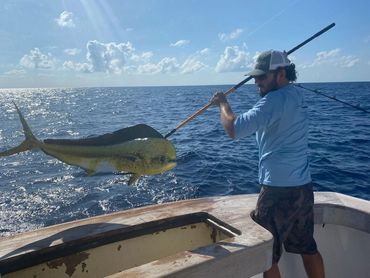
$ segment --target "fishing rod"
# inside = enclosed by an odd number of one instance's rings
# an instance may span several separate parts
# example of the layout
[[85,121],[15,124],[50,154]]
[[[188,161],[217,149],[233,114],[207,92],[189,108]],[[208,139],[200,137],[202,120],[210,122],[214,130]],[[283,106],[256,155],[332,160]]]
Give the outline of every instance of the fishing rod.
[[319,91],[315,89],[310,89],[306,87],[304,87],[300,84],[293,84],[293,85],[309,91],[317,94],[323,96],[341,103],[346,105],[351,106],[351,107],[364,112],[370,114],[370,111],[367,110],[363,108],[358,105],[354,105],[350,103],[344,101],[336,98],[335,96],[331,96]]
[[[180,128],[192,120],[196,117],[204,112],[210,107],[213,105],[210,101],[209,103],[194,113],[185,120],[182,122],[177,126],[170,132],[163,137],[167,138],[177,131]],[[287,52],[286,51],[287,55],[288,55],[294,52],[312,40],[326,32],[335,26],[335,23],[331,23],[331,24],[321,30],[309,38],[293,48]],[[226,97],[227,96],[234,92],[240,87],[247,82],[253,78],[253,77],[249,76],[239,83],[231,88],[227,91],[224,93]]]

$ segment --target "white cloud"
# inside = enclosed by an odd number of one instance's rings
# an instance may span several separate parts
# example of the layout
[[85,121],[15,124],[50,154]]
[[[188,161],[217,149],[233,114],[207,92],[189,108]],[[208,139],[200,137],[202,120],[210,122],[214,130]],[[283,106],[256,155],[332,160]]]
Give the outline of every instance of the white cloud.
[[166,73],[174,73],[179,71],[180,67],[178,63],[176,58],[172,57],[164,57],[160,62],[156,64],[150,63],[142,65],[139,65],[137,71],[142,74],[143,73],[149,74]]
[[342,67],[345,67],[350,68],[354,66],[359,63],[360,60],[354,56],[342,56],[338,64]]
[[237,46],[229,46],[225,48],[224,52],[220,57],[219,61],[217,62],[216,69],[215,67],[216,72],[229,72],[242,71],[246,70],[249,66],[248,67],[249,54],[243,50],[239,49],[239,47]]
[[309,68],[321,66],[326,65],[330,65],[338,67],[345,67],[349,68],[355,66],[360,60],[356,56],[350,55],[344,56],[346,55],[341,55],[341,50],[340,48],[336,48],[328,51],[322,51],[317,53],[316,56],[315,60],[311,64],[307,65],[303,65],[303,68]]
[[189,44],[191,42],[188,40],[180,40],[174,43],[171,43],[170,46],[173,47],[182,47]]
[[253,64],[255,64],[259,55],[262,53],[258,51],[256,51],[256,52],[252,59],[253,60]]
[[87,63],[76,63],[72,61],[65,61],[63,64],[63,68],[79,72],[89,73],[93,71],[91,65]]
[[203,57],[207,56],[209,53],[210,52],[208,48],[204,48],[204,49],[197,51],[193,54],[188,57],[180,67],[182,75],[183,74],[188,74],[193,73],[199,71],[204,68],[208,66],[207,65],[200,61]]
[[218,36],[221,41],[224,42],[230,41],[236,39],[243,33],[243,29],[239,28],[238,28],[230,33],[219,33]]
[[60,27],[65,28],[71,28],[75,27],[75,24],[73,20],[73,14],[72,12],[64,11],[59,15],[59,17],[55,19],[55,20]]
[[339,54],[341,49],[337,48],[329,51],[323,51],[319,52],[316,54],[317,58],[315,60],[318,62],[326,61],[334,57],[337,57]]
[[[195,52],[187,57],[184,62],[180,63],[175,57],[166,57],[157,63],[148,63],[140,65],[136,67],[136,72],[140,74],[147,74],[170,73],[191,74],[199,71],[209,66],[203,62],[204,58],[210,53],[210,48],[205,48]],[[231,47],[225,50],[226,56],[224,60],[224,63],[220,63],[219,67],[219,71],[229,71],[242,70],[246,68],[245,64],[249,55],[237,47]],[[232,52],[234,51],[232,56]]]
[[198,52],[202,55],[208,55],[210,51],[209,48],[205,48],[201,50]]
[[153,74],[161,72],[157,64],[149,63],[148,64],[140,65],[138,66],[137,71],[140,74]]
[[144,52],[139,55],[137,54],[132,54],[130,58],[132,61],[139,62],[143,61],[146,62],[153,56],[153,52],[149,51],[145,52]]
[[[209,54],[209,49],[205,48],[194,53],[188,56],[183,63],[179,63],[175,57],[165,57],[156,63],[151,61],[154,55],[152,51],[146,51],[138,54],[130,42],[120,43],[113,42],[107,43],[103,43],[95,40],[87,42],[87,47],[86,62],[81,63],[72,61],[66,61],[62,64],[64,69],[87,73],[98,72],[102,72],[114,74],[130,73],[145,74],[174,73],[188,74],[196,72],[208,66],[200,60],[204,57]],[[75,52],[71,50],[71,54]]]
[[188,57],[181,65],[176,58],[172,57],[166,57],[156,64],[152,63],[148,63],[143,65],[138,65],[137,72],[141,74],[145,73],[146,74],[170,73],[190,74],[199,71],[208,66],[199,60],[202,58],[202,57],[208,55],[210,49],[206,48],[196,52]]
[[87,43],[87,58],[88,62],[91,66],[92,71],[97,72],[107,72],[112,73],[119,74],[123,72],[126,59],[128,59],[135,50],[130,42],[124,43],[117,43],[113,42],[107,43],[102,43],[98,41],[94,40]]
[[4,73],[4,75],[15,76],[19,76],[24,74],[27,72],[23,69],[13,69],[15,70],[11,70]]
[[206,67],[206,65],[195,58],[189,57],[191,58],[186,59],[184,63],[181,66],[181,73],[184,74],[188,74],[196,72]]
[[[76,62],[72,61],[65,61],[63,64],[63,68],[80,72],[88,73],[97,72],[102,72],[116,74],[120,74],[124,72],[127,68],[126,64],[128,60],[139,61],[143,60],[148,59],[152,56],[152,52],[145,52],[140,55],[134,53],[135,49],[130,42],[122,43],[118,43],[114,42],[104,43],[95,40],[93,41],[89,41],[86,46],[87,52],[86,57],[87,61],[83,63]],[[75,53],[75,49],[71,49],[70,54]]]
[[27,68],[42,69],[51,69],[55,68],[56,61],[52,56],[50,53],[46,54],[44,54],[38,49],[40,48],[35,48],[31,50],[30,49],[30,54],[27,54],[22,57],[20,61],[20,65]]
[[72,56],[74,56],[80,53],[81,51],[82,50],[75,48],[71,48],[73,49],[65,49],[64,52],[69,55]]
[[147,52],[143,52],[141,55],[142,58],[145,59],[149,59],[153,56],[153,52],[149,51]]

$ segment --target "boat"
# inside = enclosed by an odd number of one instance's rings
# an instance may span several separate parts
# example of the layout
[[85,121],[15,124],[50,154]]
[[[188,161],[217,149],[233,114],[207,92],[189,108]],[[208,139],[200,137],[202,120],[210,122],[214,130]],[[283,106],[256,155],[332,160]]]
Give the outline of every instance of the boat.
[[[0,278],[27,277],[37,278],[48,277],[190,277],[262,277],[262,273],[271,267],[273,237],[269,232],[252,220],[251,215],[255,207],[258,195],[253,194],[201,198],[147,206],[60,224],[1,238],[0,243]],[[370,269],[368,254],[370,254],[370,201],[334,192],[315,192],[314,216],[315,220],[315,238],[323,258],[327,277],[369,277]],[[299,255],[284,253],[279,265],[283,277],[305,277],[303,266]]]

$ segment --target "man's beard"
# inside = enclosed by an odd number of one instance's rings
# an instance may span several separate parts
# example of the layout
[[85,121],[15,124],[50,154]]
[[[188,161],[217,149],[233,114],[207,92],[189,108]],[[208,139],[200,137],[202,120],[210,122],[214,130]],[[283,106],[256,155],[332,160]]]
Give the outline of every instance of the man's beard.
[[[271,82],[264,86],[258,86],[259,88],[259,93],[261,97],[263,97],[268,93],[275,90],[279,89],[277,81],[277,76],[278,75],[274,74],[273,79],[272,78]],[[261,91],[261,89],[266,89],[263,91]]]

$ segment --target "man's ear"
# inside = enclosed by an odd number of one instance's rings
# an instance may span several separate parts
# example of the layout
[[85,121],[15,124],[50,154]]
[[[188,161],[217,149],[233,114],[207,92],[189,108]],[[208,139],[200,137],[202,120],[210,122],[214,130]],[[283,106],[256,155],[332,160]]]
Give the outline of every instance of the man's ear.
[[278,82],[282,82],[285,78],[286,80],[286,70],[284,68],[280,68],[277,73],[278,81]]

